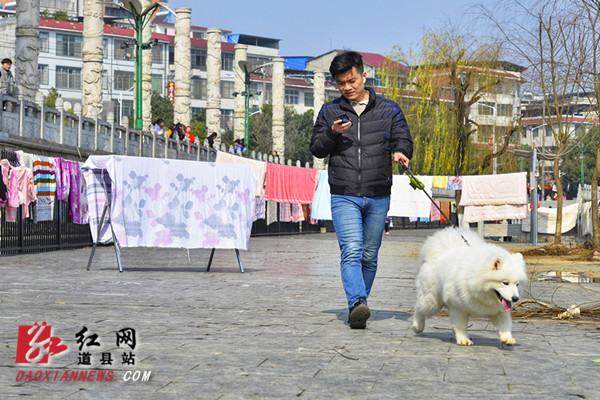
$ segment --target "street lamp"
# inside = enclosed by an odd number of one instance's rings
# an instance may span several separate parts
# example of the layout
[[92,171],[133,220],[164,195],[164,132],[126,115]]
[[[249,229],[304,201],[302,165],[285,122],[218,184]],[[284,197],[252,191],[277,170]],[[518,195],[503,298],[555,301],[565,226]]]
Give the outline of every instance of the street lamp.
[[[488,107],[492,109],[493,111],[493,120],[494,118],[493,127],[493,154],[495,154],[497,149],[496,132],[497,110],[496,106],[492,106],[481,102],[476,103],[480,106]],[[497,172],[497,159],[494,155],[493,160],[493,174],[495,175]]]
[[131,1],[123,1],[124,6],[121,6],[116,3],[109,3],[113,5],[117,4],[119,8],[129,14],[131,18],[127,18],[134,30],[135,34],[135,44],[136,48],[135,63],[135,129],[143,130],[142,103],[142,51],[151,47],[151,42],[143,43],[142,36],[143,30],[150,21],[153,13],[157,9],[161,6],[159,2],[155,3],[148,7],[142,10],[140,1]]
[[253,69],[251,65],[248,61],[244,60],[240,60],[238,63],[240,68],[244,73],[244,86],[245,90],[241,93],[234,92],[234,96],[240,95],[244,96],[245,101],[244,108],[244,141],[246,146],[249,150],[249,103],[250,97],[261,93],[250,93],[250,86],[251,82],[250,80],[251,74],[257,71],[262,68],[272,64],[272,62],[263,64]]

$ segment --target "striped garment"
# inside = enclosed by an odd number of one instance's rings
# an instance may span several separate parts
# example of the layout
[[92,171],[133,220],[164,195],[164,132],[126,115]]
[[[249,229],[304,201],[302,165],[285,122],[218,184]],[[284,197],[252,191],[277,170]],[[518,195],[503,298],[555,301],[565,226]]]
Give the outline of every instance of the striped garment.
[[298,204],[292,204],[291,207],[291,214],[292,222],[300,222],[305,221],[304,213],[302,205]]
[[291,204],[287,203],[280,203],[279,206],[279,222],[290,222],[292,221],[291,208]]
[[54,165],[54,159],[50,157],[35,155],[33,157],[33,179],[37,200],[34,206],[34,222],[49,221],[53,220],[54,216],[54,206],[56,198],[56,183]]

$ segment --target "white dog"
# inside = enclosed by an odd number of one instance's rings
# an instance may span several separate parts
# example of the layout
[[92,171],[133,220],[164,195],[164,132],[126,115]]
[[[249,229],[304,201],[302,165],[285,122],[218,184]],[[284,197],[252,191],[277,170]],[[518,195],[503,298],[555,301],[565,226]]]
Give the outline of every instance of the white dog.
[[448,228],[435,234],[427,239],[421,251],[422,265],[416,280],[417,298],[413,323],[413,328],[416,333],[420,333],[424,330],[425,318],[436,315],[445,305],[448,309],[458,345],[470,346],[473,342],[467,336],[467,325],[469,316],[490,318],[499,334],[500,341],[507,345],[514,345],[515,341],[511,334],[512,324],[510,313],[513,303],[519,300],[519,286],[523,287],[527,282],[526,267],[521,253],[512,254],[499,246],[487,243],[475,233],[466,229]]

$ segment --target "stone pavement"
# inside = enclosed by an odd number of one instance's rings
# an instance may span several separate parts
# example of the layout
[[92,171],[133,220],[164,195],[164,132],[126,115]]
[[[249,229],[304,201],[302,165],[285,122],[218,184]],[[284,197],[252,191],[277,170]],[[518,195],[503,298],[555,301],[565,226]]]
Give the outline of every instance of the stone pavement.
[[[447,316],[428,319],[424,334],[416,336],[409,327],[414,298],[414,280],[418,267],[417,254],[423,241],[434,230],[396,230],[385,239],[380,255],[380,268],[369,303],[373,313],[366,330],[351,330],[346,324],[345,298],[339,276],[339,252],[334,234],[252,238],[249,251],[241,252],[246,273],[239,274],[233,250],[217,250],[211,272],[205,273],[209,250],[192,250],[189,265],[186,250],[158,249],[121,249],[125,273],[118,272],[112,247],[99,248],[90,273],[85,270],[90,248],[0,258],[0,399],[26,398],[41,399],[379,399],[541,399],[600,398],[600,365],[591,361],[600,358],[600,323],[577,324],[548,320],[516,320],[514,325],[515,347],[502,346],[488,321],[473,320],[470,332],[474,347],[456,346]],[[52,335],[61,339],[70,349],[52,357],[49,365],[15,365],[18,327],[44,321],[52,326]],[[599,285],[541,283],[532,283],[531,291],[569,304],[599,301]],[[113,381],[61,381],[64,372],[113,370]],[[116,340],[115,330],[135,328],[137,342],[133,350]],[[152,371],[148,381],[124,381],[138,371]],[[27,372],[37,373],[49,376],[49,381],[26,381]],[[100,365],[101,353],[111,353],[113,365]],[[135,365],[123,364],[122,354],[134,353]],[[86,351],[91,355],[91,366],[78,365]],[[76,334],[85,326],[88,330],[77,344]]]

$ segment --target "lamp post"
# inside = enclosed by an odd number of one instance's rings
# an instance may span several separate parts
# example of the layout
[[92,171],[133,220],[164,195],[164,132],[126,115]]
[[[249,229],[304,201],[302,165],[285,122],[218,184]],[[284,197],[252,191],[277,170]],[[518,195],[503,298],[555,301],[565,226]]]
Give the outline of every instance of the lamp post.
[[[493,111],[493,134],[492,132],[493,138],[493,154],[495,154],[497,150],[496,130],[497,114],[497,110],[496,106],[492,106],[484,103],[478,102],[477,104],[480,106],[488,107],[492,109]],[[497,159],[494,155],[493,160],[493,174],[495,175],[497,172]]]
[[150,42],[144,43],[142,39],[142,32],[146,25],[150,22],[153,12],[161,6],[160,3],[155,3],[143,10],[139,1],[124,1],[124,7],[118,6],[123,10],[130,15],[129,22],[133,28],[135,33],[135,48],[136,48],[135,63],[135,129],[143,130],[142,97],[142,50],[152,47]]
[[244,140],[245,146],[248,150],[250,145],[249,140],[249,101],[251,97],[261,93],[251,93],[250,90],[251,79],[251,74],[266,66],[273,64],[271,63],[266,63],[259,66],[251,70],[251,65],[247,60],[242,60],[238,62],[240,68],[244,73],[244,91],[241,93],[233,92],[234,96],[240,95],[244,96],[245,103],[244,104]]

